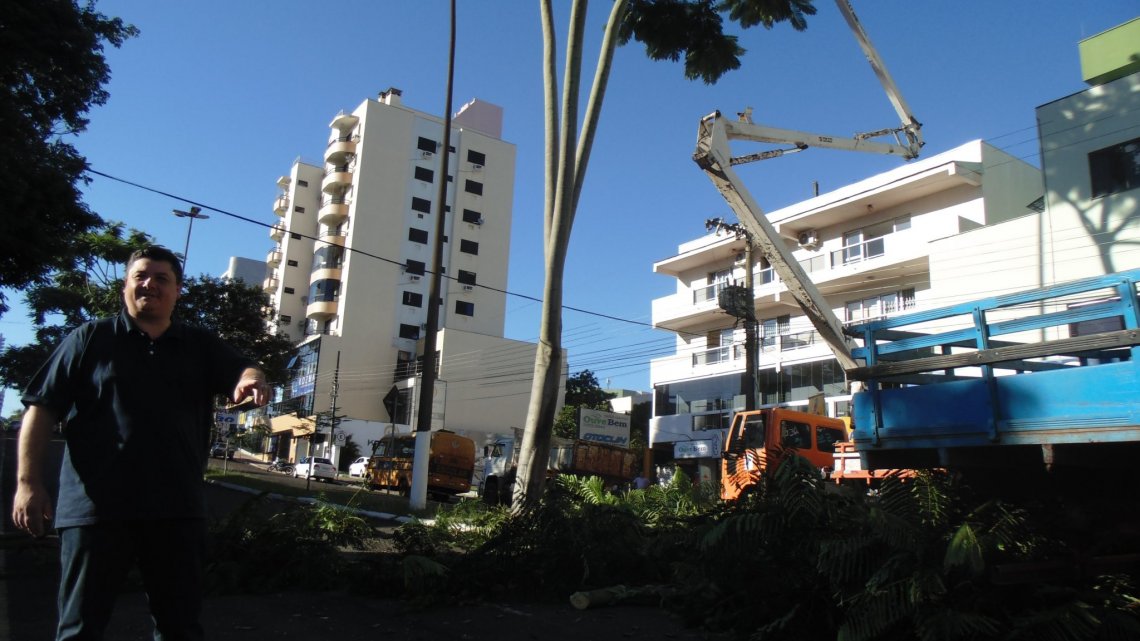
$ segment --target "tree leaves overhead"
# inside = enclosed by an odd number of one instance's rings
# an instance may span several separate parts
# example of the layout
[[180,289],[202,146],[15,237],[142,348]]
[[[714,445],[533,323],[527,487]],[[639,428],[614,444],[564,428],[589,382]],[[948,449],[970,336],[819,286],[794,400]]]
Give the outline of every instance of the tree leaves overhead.
[[[73,0],[7,0],[0,17],[0,115],[0,184],[5,184],[5,196],[0,201],[0,287],[22,288],[44,280],[49,271],[69,268],[71,261],[81,254],[74,241],[103,221],[82,202],[78,186],[85,181],[86,160],[70,145],[59,137],[83,131],[88,123],[85,115],[92,105],[103,105],[109,97],[103,86],[110,79],[110,71],[103,53],[105,43],[117,47],[138,31],[117,18],[108,18],[95,11],[92,3],[81,7]],[[0,295],[0,314],[8,309]]]
[[761,25],[769,29],[782,22],[789,22],[794,29],[801,31],[807,28],[806,16],[817,13],[811,0],[724,0],[718,3],[707,0],[630,0],[628,9],[619,28],[620,44],[625,45],[632,39],[644,44],[647,56],[654,60],[678,61],[684,56],[685,77],[691,80],[700,79],[707,84],[714,84],[727,72],[739,68],[745,49],[739,45],[737,37],[724,33],[724,23],[721,13],[727,12],[730,19],[745,28]]

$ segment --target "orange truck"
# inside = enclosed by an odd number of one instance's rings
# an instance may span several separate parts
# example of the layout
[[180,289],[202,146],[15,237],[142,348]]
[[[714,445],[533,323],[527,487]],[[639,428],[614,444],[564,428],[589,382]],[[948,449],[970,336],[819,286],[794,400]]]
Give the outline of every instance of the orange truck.
[[759,410],[738,412],[734,416],[726,438],[721,463],[721,498],[727,501],[735,501],[758,484],[765,474],[773,473],[784,459],[793,454],[801,456],[830,476],[835,467],[836,444],[848,442],[848,429],[845,420],[783,408],[769,408]]
[[[431,432],[429,454],[427,491],[429,496],[445,499],[469,491],[474,470],[475,454],[475,443],[470,439],[446,430]],[[371,488],[393,489],[406,496],[410,493],[416,436],[412,433],[385,437],[375,444],[373,454],[368,461],[364,475],[366,485]]]

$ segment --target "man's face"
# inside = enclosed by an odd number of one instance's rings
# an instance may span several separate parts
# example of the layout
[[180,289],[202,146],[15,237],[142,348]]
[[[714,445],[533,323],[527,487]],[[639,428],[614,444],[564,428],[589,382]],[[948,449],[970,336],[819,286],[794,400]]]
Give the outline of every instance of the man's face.
[[128,313],[134,318],[141,320],[166,320],[170,318],[180,293],[180,288],[172,267],[168,262],[152,260],[148,258],[139,258],[129,267],[123,292]]

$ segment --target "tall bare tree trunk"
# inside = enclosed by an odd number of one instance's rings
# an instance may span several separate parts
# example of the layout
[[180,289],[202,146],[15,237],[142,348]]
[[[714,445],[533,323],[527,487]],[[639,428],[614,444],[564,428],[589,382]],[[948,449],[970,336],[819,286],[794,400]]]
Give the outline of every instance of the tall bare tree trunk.
[[546,138],[544,232],[545,275],[541,326],[528,414],[519,454],[517,481],[514,490],[515,510],[530,509],[538,504],[543,491],[563,366],[561,337],[563,289],[566,256],[572,227],[617,42],[617,26],[626,6],[626,0],[615,0],[607,25],[580,138],[577,133],[581,54],[588,0],[575,0],[571,8],[564,75],[561,115],[556,107],[557,85],[555,74],[556,49],[550,0],[540,0],[544,45],[545,134]]

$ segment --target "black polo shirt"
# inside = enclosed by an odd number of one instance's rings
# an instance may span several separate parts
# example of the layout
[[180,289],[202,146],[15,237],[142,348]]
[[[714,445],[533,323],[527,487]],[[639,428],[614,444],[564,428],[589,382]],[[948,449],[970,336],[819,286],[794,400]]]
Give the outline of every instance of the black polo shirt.
[[214,399],[217,394],[231,395],[243,369],[254,365],[207,331],[175,322],[157,341],[152,341],[123,310],[119,316],[85,323],[69,335],[34,376],[22,398],[24,405],[44,405],[64,419],[65,450],[54,526],[60,528],[118,519],[204,518],[206,514],[202,476],[207,457]]

